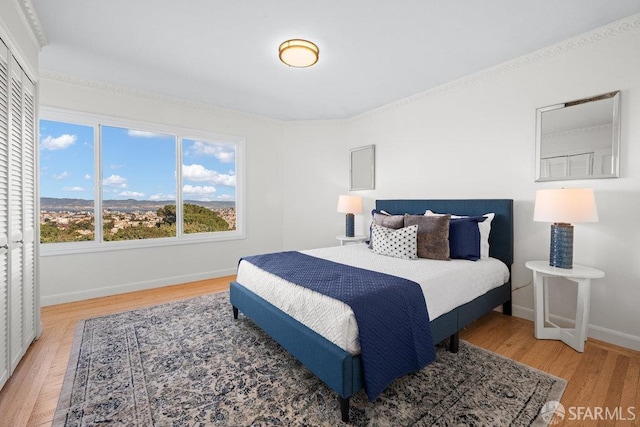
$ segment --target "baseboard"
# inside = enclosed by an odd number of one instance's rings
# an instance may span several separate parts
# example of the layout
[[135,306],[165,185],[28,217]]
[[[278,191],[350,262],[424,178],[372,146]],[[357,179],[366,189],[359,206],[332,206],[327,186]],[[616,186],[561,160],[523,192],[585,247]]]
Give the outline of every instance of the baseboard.
[[[638,351],[640,351],[640,337],[598,326],[589,324],[587,331],[587,336],[592,338],[623,347]],[[512,309],[513,316],[529,320],[534,322],[534,310],[530,308],[514,305],[513,304]],[[553,322],[564,327],[573,327],[575,321],[561,316],[551,315],[550,317]]]
[[135,282],[87,290],[50,295],[41,297],[41,307],[77,301],[94,298],[115,295],[130,292],[156,288],[167,286],[220,277],[235,275],[237,271],[233,268],[202,273],[171,277],[147,281]]
[[522,318],[527,320],[534,321],[534,310],[526,307],[520,306],[513,304],[512,307],[512,315],[516,317]]

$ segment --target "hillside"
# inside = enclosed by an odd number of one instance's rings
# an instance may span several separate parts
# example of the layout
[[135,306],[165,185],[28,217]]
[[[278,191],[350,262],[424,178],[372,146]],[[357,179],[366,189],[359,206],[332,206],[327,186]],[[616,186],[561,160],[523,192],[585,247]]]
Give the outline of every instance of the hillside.
[[[108,209],[112,210],[127,211],[147,211],[152,210],[154,211],[167,205],[176,204],[173,200],[156,201],[131,199],[119,200],[103,200],[103,206]],[[40,209],[46,211],[58,211],[62,210],[77,211],[84,211],[93,210],[94,200],[66,198],[60,198],[40,197]],[[185,200],[184,203],[202,206],[211,209],[235,208],[235,201],[201,201]]]

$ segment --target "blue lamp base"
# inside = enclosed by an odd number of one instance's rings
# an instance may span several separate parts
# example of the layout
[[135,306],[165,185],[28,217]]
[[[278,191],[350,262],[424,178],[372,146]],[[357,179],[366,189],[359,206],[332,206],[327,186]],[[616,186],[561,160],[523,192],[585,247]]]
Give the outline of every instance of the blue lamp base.
[[573,227],[571,224],[563,223],[556,223],[551,226],[550,253],[549,265],[554,267],[568,269],[572,269],[573,253]]
[[350,213],[346,213],[346,237],[354,237],[354,214]]

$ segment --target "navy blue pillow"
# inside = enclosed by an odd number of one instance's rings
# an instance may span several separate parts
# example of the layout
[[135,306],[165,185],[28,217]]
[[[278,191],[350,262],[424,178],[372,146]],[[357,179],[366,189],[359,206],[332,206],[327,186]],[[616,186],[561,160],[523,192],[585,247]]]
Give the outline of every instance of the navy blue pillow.
[[475,261],[480,259],[480,235],[478,223],[483,222],[486,218],[482,216],[476,216],[476,217],[454,218],[450,220],[449,232],[450,258],[455,259],[462,259]]

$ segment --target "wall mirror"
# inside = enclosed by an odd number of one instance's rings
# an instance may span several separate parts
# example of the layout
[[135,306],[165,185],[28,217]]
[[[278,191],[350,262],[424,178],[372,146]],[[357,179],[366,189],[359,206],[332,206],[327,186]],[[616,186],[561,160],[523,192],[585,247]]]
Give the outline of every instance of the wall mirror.
[[375,188],[375,145],[370,145],[361,147],[350,149],[349,158],[350,182],[350,190],[370,190]]
[[536,181],[548,181],[578,179],[610,178],[619,176],[620,113],[620,93],[618,91],[537,109],[536,154]]

